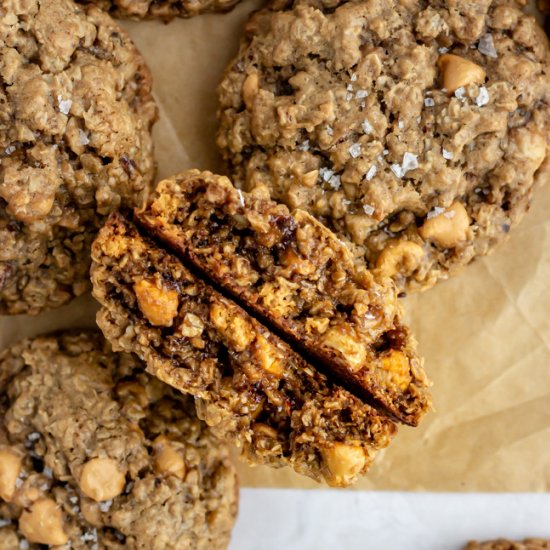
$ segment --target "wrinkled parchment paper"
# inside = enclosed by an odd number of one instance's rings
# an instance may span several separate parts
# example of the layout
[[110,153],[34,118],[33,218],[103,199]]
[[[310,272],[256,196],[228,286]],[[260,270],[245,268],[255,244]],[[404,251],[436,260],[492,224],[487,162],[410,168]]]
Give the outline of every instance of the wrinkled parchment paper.
[[[429,415],[418,429],[402,427],[393,444],[377,460],[368,477],[358,483],[355,488],[446,491],[550,491],[550,213],[550,185],[537,191],[531,212],[505,245],[501,245],[490,258],[479,260],[460,275],[423,294],[407,297],[405,305],[434,385],[433,394],[437,411]],[[247,0],[229,14],[201,16],[191,20],[177,20],[168,25],[158,22],[124,22],[152,69],[161,118],[155,131],[159,178],[186,168],[219,169],[219,160],[214,146],[216,98],[215,89],[224,67],[237,50],[238,36],[249,12],[260,3],[256,0]],[[1,349],[18,339],[59,328],[93,326],[96,306],[88,295],[67,306],[35,317],[0,318],[0,345]],[[240,470],[243,486],[288,487],[316,487],[315,483],[286,469],[250,468],[242,463]]]

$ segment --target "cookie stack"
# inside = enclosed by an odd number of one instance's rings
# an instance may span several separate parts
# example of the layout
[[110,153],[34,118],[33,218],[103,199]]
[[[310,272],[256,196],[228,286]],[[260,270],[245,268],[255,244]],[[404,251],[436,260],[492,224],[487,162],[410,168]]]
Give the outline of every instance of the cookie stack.
[[465,2],[374,0],[275,0],[249,18],[236,59],[228,67],[219,86],[219,144],[230,178],[199,170],[184,171],[153,186],[155,169],[151,133],[157,115],[149,70],[127,35],[108,15],[164,19],[229,8],[236,2],[190,2],[33,0],[25,3],[5,0],[0,8],[1,131],[0,234],[0,314],[33,314],[62,305],[91,288],[101,307],[96,320],[101,332],[72,331],[23,341],[0,354],[0,549],[45,545],[81,548],[226,548],[237,507],[236,475],[228,455],[233,445],[251,465],[286,466],[319,482],[344,488],[366,473],[378,452],[389,445],[400,423],[416,427],[431,407],[430,384],[398,298],[406,292],[427,289],[502,242],[527,211],[532,195],[549,174],[550,56],[544,32],[512,1]]

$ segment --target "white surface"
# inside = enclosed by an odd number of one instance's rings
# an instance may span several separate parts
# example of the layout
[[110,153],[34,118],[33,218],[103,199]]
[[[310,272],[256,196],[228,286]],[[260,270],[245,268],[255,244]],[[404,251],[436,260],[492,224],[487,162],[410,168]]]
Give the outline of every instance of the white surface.
[[322,491],[243,489],[241,493],[240,512],[230,550],[438,550],[459,550],[470,539],[484,540],[501,537],[520,539],[530,536],[550,538],[550,494],[471,494],[364,492],[326,490]]

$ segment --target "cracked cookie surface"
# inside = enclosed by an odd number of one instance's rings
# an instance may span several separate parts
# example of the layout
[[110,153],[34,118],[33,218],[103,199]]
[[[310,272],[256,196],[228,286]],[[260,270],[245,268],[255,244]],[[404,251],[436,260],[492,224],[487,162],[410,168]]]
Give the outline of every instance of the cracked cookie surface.
[[550,64],[547,38],[532,17],[525,15],[514,1],[467,2],[371,0],[361,1],[281,0],[254,14],[248,22],[237,58],[229,65],[219,89],[220,105],[218,143],[236,184],[246,190],[256,189],[295,208],[306,209],[354,245],[358,258],[394,277],[399,287],[409,290],[426,289],[493,248],[519,222],[528,208],[534,188],[550,177],[549,143],[550,119]]
[[94,242],[92,271],[93,293],[102,306],[97,319],[103,333],[116,349],[134,352],[146,361],[149,372],[183,392],[196,397],[198,416],[205,420],[216,434],[234,442],[243,452],[243,457],[252,464],[264,464],[274,467],[289,466],[299,473],[334,486],[347,486],[368,470],[377,452],[389,444],[397,428],[392,421],[338,385],[334,384],[284,342],[240,307],[193,274],[176,256],[161,248],[120,215],[113,214]]
[[138,206],[146,195],[154,175],[151,129],[157,114],[151,91],[151,77],[143,59],[125,32],[106,14],[95,7],[81,7],[68,0],[31,0],[24,3],[8,0],[0,7],[0,144],[0,314],[37,313],[42,310],[59,306],[89,289],[89,249],[94,236],[107,214],[122,205]]
[[533,538],[529,538],[522,541],[513,541],[505,539],[498,539],[490,541],[481,542],[473,541],[469,543],[463,550],[543,550],[550,549],[550,540]]
[[225,12],[231,10],[240,0],[76,0],[83,4],[92,3],[116,17],[125,17],[135,19],[149,19],[156,18],[168,21],[176,17],[188,18],[202,13],[211,12]]
[[135,220],[140,226],[200,272],[215,285],[219,286],[270,327],[284,336],[285,340],[305,351],[360,398],[372,399],[387,412],[404,422],[415,425],[429,408],[428,382],[413,338],[404,322],[395,287],[389,278],[376,278],[362,266],[356,266],[348,247],[329,230],[302,209],[290,212],[286,206],[235,189],[227,178],[210,173],[191,170],[159,183],[154,194],[143,210],[136,211]]
[[82,548],[221,549],[227,546],[237,507],[237,483],[227,446],[213,436],[204,423],[197,419],[192,398],[182,395],[144,372],[144,365],[134,356],[114,353],[98,331],[57,333],[20,342],[0,354],[0,548],[39,548],[46,544],[62,548]]

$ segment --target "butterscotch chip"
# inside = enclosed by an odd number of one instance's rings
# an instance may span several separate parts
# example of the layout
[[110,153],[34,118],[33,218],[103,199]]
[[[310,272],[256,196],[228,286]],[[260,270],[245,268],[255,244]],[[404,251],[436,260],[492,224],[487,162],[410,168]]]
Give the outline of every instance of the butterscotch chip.
[[[194,169],[159,183],[155,193],[145,207],[136,213],[135,219],[141,227],[222,288],[286,337],[288,342],[298,344],[342,381],[351,385],[355,394],[374,400],[400,420],[415,425],[429,408],[428,383],[416,350],[416,344],[404,323],[394,286],[388,279],[378,277],[355,265],[349,248],[309,214],[301,210],[290,212],[286,206],[235,189],[227,178]],[[384,256],[393,255],[393,261],[385,257],[382,271],[394,270],[410,256],[421,261],[424,251],[418,244],[407,241],[394,248],[385,250]],[[463,239],[462,217],[455,210],[455,229],[450,228],[451,219],[437,225],[435,218],[425,230],[435,240]],[[261,340],[255,344],[263,358],[262,369],[282,377],[282,358],[262,347]],[[239,328],[232,326],[232,339],[241,339]],[[386,360],[391,351],[395,360]]]
[[[218,143],[235,184],[242,190],[258,192],[290,206],[308,211],[354,246],[354,254],[372,268],[380,264],[385,251],[397,243],[412,243],[424,252],[416,262],[396,262],[392,275],[400,289],[422,290],[449,276],[478,257],[487,254],[523,219],[536,186],[550,179],[550,53],[546,36],[533,17],[520,10],[521,2],[456,0],[452,5],[444,2],[386,0],[371,2],[360,0],[277,0],[250,17],[236,58],[230,63],[218,90],[220,101]],[[456,238],[440,237],[427,229],[436,216],[447,216],[449,227],[456,213]],[[253,77],[254,93],[245,84]],[[457,205],[466,213],[459,219]]]
[[[102,306],[97,318],[100,328],[116,348],[134,352],[146,360],[148,371],[179,390],[195,397],[199,416],[207,422],[216,434],[237,444],[249,462],[274,466],[291,466],[297,472],[336,486],[346,486],[367,471],[377,451],[388,445],[396,429],[392,421],[346,390],[333,383],[287,344],[242,308],[195,275],[175,256],[138,231],[137,227],[119,214],[113,214],[100,233],[93,246],[92,278],[95,296]],[[152,275],[158,281],[171,281],[178,294],[180,309],[170,327],[156,327],[135,303],[135,282]],[[348,468],[337,468],[333,459],[331,469],[323,458],[325,451],[338,445],[347,445],[352,443],[365,458],[359,462],[356,458]],[[200,332],[187,333],[190,315],[193,319],[192,326],[200,326]],[[114,240],[125,240],[127,245],[115,249],[108,244]],[[260,215],[255,221],[259,227],[264,225]],[[160,460],[157,465],[161,470],[165,461]],[[212,189],[212,196],[220,190]]]
[[0,8],[0,70],[1,74],[0,109],[0,314],[35,314],[44,309],[60,306],[89,289],[89,250],[95,234],[108,213],[123,205],[133,207],[142,202],[153,179],[154,167],[151,127],[157,115],[151,92],[151,75],[143,59],[126,33],[106,14],[93,6],[78,6],[69,0],[6,0]]
[[230,10],[237,4],[239,0],[76,0],[83,4],[87,4],[91,3],[95,5],[117,17],[125,17],[135,19],[150,19],[157,18],[168,21],[176,17],[188,18],[202,13],[215,12],[225,12]]
[[[66,545],[81,550],[92,548],[194,548],[202,550],[227,548],[237,508],[237,481],[227,445],[215,438],[205,424],[197,419],[192,400],[145,373],[143,363],[134,356],[113,353],[99,332],[58,333],[23,341],[0,354],[0,490],[8,455],[19,457],[16,482],[8,503],[0,493],[0,548],[36,548],[40,545]],[[13,479],[14,471],[6,477]]]

